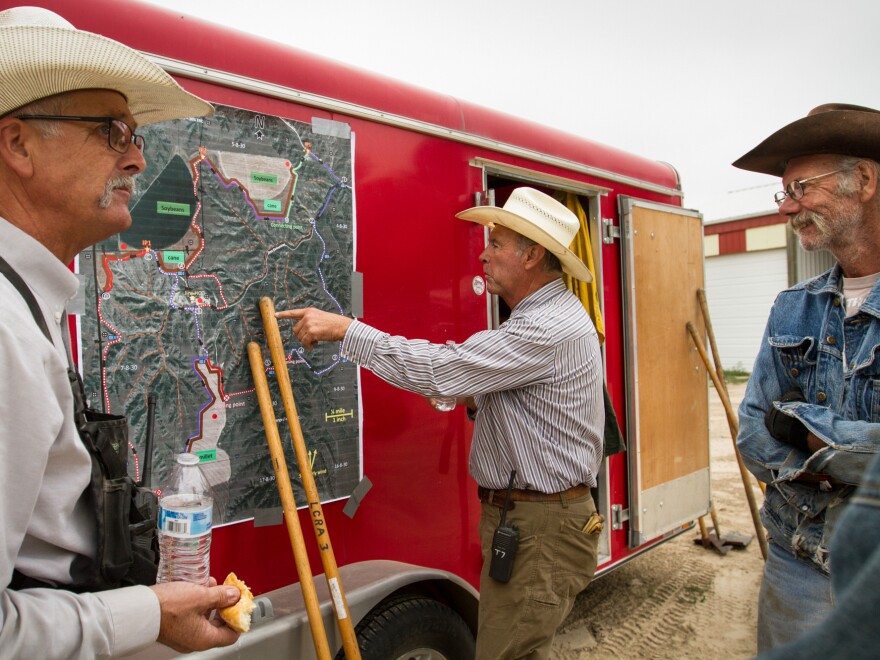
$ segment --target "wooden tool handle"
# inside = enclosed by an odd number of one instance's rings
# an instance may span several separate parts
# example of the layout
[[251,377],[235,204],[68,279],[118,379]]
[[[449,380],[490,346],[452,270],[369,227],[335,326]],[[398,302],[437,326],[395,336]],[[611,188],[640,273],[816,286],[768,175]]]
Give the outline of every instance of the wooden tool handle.
[[339,576],[338,569],[310,463],[297,412],[289,376],[286,356],[281,339],[272,299],[264,296],[259,303],[266,339],[275,369],[279,389],[286,414],[308,504],[323,567],[330,591],[338,625],[342,638],[343,646],[347,660],[360,660],[361,657],[344,592]]
[[766,562],[768,549],[763,527],[750,481],[750,474],[744,464],[736,443],[739,428],[737,420],[725,389],[721,383],[718,376],[700,339],[692,322],[688,321],[686,327],[715,387],[726,413],[731,433],[734,451],[756,533],[763,558]]
[[322,617],[302,531],[275,417],[261,350],[258,344],[250,342],[247,347],[250,365],[274,471],[302,592],[304,599],[317,658],[321,660],[331,659],[328,641]]

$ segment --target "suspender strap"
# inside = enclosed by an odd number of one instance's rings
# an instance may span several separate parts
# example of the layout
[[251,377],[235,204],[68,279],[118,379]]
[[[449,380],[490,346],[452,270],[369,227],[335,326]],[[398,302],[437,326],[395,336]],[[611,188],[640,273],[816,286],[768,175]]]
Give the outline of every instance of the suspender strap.
[[[52,342],[47,324],[37,301],[31,290],[20,276],[2,256],[0,256],[0,272],[7,277],[26,302],[36,322],[47,339]],[[126,453],[127,445],[116,448],[104,443],[94,443],[92,436],[84,439],[94,455],[98,456],[104,465],[107,472],[113,476],[121,476],[125,474],[124,460]],[[86,412],[87,408],[85,395],[82,381],[77,371],[68,368],[68,376],[74,398],[74,410],[77,427],[80,429],[87,424]],[[105,416],[90,410],[88,414],[115,420],[119,420],[118,424],[125,426],[125,419],[117,416]]]
[[12,284],[18,291],[27,304],[35,320],[45,337],[52,343],[53,343],[47,324],[37,301],[30,289],[19,275],[1,255],[0,257],[0,271]]
[[[128,426],[125,417],[101,413],[88,408],[82,380],[74,369],[68,367],[68,376],[74,400],[74,419],[79,436],[91,457],[92,467],[89,494],[96,517],[97,557],[95,561],[79,555],[71,567],[72,584],[59,587],[73,591],[98,591],[122,585],[155,583],[158,554],[156,531],[156,497],[150,490],[137,488],[127,473]],[[45,319],[31,290],[17,272],[0,255],[0,274],[5,275],[24,299],[43,334],[53,344]],[[57,586],[26,576],[15,569],[11,584],[12,589]]]

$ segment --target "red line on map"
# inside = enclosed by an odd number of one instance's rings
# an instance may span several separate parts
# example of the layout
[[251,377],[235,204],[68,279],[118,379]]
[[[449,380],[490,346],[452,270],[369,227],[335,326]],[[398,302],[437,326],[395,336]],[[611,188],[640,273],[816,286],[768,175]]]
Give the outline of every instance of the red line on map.
[[[227,309],[228,303],[223,292],[223,286],[218,277],[213,274],[197,274],[190,276],[190,279],[209,278],[214,279],[218,287],[220,296],[223,301],[223,306],[216,307],[217,310]],[[198,306],[203,307],[209,307],[208,303],[199,303]]]
[[140,257],[147,253],[147,249],[145,248],[138,251],[132,252],[128,252],[124,255],[108,254],[104,254],[102,258],[102,268],[106,275],[106,282],[103,291],[107,292],[112,289],[113,275],[110,266],[110,262],[115,261],[127,261],[134,257]]

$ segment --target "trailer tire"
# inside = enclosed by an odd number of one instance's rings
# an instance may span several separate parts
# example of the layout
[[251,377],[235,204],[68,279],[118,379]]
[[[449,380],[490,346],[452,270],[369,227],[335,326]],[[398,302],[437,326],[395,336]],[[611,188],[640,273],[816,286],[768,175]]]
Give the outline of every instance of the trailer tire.
[[[473,658],[475,653],[475,641],[472,632],[460,615],[451,608],[433,599],[421,596],[406,595],[392,598],[380,604],[363,618],[356,628],[356,635],[363,660],[459,660]],[[335,660],[344,660],[344,650],[340,650]]]

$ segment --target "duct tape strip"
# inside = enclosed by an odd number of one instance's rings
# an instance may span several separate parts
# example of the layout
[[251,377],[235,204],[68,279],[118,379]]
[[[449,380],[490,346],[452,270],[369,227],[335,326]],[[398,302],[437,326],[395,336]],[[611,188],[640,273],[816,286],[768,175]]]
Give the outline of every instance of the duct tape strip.
[[372,483],[368,477],[363,477],[362,479],[352,492],[348,501],[343,509],[343,513],[352,519],[361,502],[367,493],[372,487]]
[[254,527],[272,526],[282,524],[283,520],[283,511],[282,507],[273,507],[271,508],[262,508],[254,510]]
[[325,119],[317,117],[312,117],[312,132],[318,135],[323,135],[345,139],[350,139],[351,135],[351,126],[347,123]]
[[361,272],[353,271],[351,278],[351,313],[354,318],[360,318],[364,316],[363,305],[363,275]]

